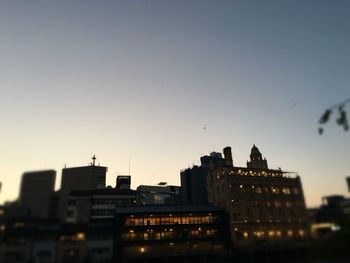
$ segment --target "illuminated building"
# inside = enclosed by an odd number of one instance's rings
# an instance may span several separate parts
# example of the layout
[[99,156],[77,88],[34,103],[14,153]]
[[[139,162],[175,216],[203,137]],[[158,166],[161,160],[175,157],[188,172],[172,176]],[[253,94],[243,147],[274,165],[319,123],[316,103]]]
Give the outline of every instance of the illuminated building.
[[117,207],[115,216],[116,238],[116,253],[125,260],[140,258],[166,258],[190,255],[222,255],[230,245],[230,240],[228,226],[228,218],[224,210],[213,206],[186,206],[182,205],[176,206],[172,205],[143,206],[118,208]]
[[90,190],[101,189],[105,188],[105,181],[106,177],[107,167],[97,166],[95,164],[96,157],[94,155],[93,160],[90,166],[66,168],[62,169],[62,176],[60,194],[60,203],[59,212],[62,219],[66,219],[67,208],[67,204],[71,190]]
[[27,172],[23,174],[21,183],[19,199],[19,203],[23,208],[28,209],[28,213],[32,216],[35,216],[45,218],[49,217],[51,213],[51,207],[55,184],[56,171],[52,170],[41,171]]
[[301,182],[299,176],[279,170],[268,169],[267,162],[262,156],[258,148],[254,145],[251,151],[250,160],[247,164],[248,168],[236,167],[232,165],[218,166],[209,171],[208,185],[209,201],[213,204],[226,209],[230,216],[230,224],[232,240],[236,242],[240,240],[285,240],[303,238],[308,234],[308,229],[305,204]]

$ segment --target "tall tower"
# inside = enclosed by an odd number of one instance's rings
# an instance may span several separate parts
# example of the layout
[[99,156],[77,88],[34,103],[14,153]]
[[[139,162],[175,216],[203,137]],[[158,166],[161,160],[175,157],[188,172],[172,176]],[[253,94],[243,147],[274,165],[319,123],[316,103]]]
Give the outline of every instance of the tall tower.
[[251,150],[250,159],[250,161],[246,163],[248,168],[257,169],[268,169],[267,160],[262,158],[262,155],[259,150],[254,144]]

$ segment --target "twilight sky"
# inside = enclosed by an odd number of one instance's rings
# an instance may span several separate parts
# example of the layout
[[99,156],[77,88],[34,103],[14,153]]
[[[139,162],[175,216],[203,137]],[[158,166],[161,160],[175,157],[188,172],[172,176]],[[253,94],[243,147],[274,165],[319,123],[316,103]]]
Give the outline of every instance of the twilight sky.
[[109,166],[107,182],[113,186],[116,174],[128,174],[129,159],[131,163],[132,186],[166,181],[171,184],[180,184],[179,171],[199,162],[199,157],[212,151],[221,151],[226,146],[232,146],[235,166],[245,165],[253,142],[257,145],[271,167],[299,173],[302,179],[307,206],[319,205],[322,196],[335,193],[346,194],[345,176],[350,175],[350,135],[332,123],[326,125],[325,135],[319,136],[317,121],[326,108],[350,96],[350,1],[291,1],[206,1],[202,0],[146,1],[12,1],[0,2],[0,160],[0,179],[3,183],[0,202],[17,198],[22,173],[28,170],[57,169],[56,188],[59,188],[61,170],[65,164],[69,167],[89,164],[92,155],[96,154],[101,165]]

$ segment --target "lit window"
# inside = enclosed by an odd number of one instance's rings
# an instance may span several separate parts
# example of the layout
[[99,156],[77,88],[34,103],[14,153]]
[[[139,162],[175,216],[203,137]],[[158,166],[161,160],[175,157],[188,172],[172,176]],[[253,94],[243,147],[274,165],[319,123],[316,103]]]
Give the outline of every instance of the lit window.
[[275,231],[269,231],[268,234],[270,238],[271,236],[271,238],[275,236]]
[[243,235],[246,240],[247,238],[248,240],[249,236],[248,232],[244,232]]
[[77,241],[81,241],[85,240],[85,233],[81,232],[79,232],[78,234],[77,232],[76,239]]

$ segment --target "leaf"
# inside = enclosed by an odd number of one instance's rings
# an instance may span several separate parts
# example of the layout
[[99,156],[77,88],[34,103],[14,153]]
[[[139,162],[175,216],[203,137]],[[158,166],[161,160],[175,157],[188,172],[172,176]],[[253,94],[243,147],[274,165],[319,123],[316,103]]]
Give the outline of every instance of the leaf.
[[343,108],[343,106],[339,106],[338,110],[339,114],[339,116],[336,121],[338,125],[343,126],[344,130],[346,130],[346,132],[349,128],[347,117],[346,111]]
[[324,130],[322,130],[324,129],[320,127],[318,130],[319,135],[322,135]]
[[333,110],[327,109],[323,114],[320,119],[319,122],[321,124],[323,124],[329,121],[332,111]]

